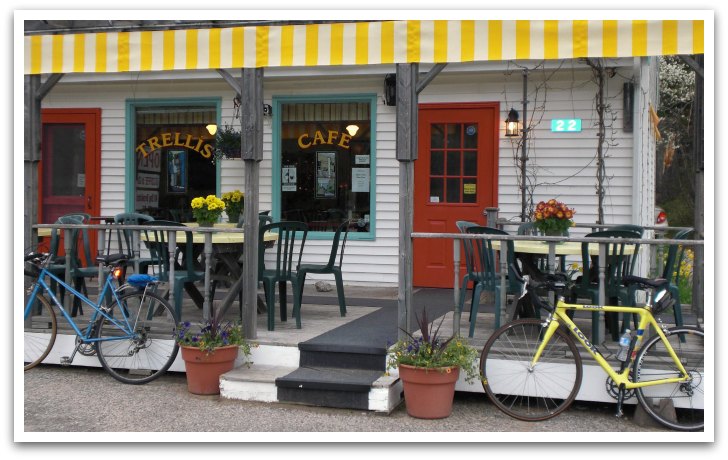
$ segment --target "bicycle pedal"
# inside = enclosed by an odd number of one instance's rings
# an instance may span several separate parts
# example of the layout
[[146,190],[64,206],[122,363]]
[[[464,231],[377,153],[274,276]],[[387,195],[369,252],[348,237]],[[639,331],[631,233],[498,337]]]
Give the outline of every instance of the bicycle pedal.
[[72,362],[70,358],[71,357],[65,356],[60,358],[60,365],[63,366],[70,366]]

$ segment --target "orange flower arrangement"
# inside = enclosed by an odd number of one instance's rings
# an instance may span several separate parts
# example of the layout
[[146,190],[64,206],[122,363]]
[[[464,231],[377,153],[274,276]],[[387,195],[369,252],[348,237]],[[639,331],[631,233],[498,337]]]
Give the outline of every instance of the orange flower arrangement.
[[538,203],[533,216],[535,225],[543,234],[562,234],[575,223],[571,220],[575,213],[574,209],[570,208],[563,203],[550,198],[547,202],[542,201]]

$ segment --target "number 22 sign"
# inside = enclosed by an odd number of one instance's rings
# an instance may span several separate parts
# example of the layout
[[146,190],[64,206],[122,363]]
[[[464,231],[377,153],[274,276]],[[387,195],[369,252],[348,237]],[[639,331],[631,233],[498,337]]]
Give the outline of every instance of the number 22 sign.
[[582,128],[582,119],[551,119],[551,132],[581,132]]

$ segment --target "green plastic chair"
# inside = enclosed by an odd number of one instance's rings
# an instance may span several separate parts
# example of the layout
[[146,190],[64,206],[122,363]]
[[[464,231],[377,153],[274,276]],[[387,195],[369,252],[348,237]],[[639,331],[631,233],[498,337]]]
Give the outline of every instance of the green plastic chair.
[[[192,231],[185,230],[186,242],[183,251],[177,250],[175,256],[174,289],[174,306],[178,318],[182,320],[182,307],[183,301],[182,293],[185,283],[193,283],[204,279],[204,272],[195,269]],[[157,267],[158,271],[156,275],[161,282],[169,282],[170,261],[168,245],[168,230],[143,229],[142,234],[150,253],[151,259],[150,267]],[[177,222],[162,220],[151,220],[138,224],[144,226],[154,226],[185,227],[185,225]],[[178,252],[182,255],[181,262],[177,262]]]
[[[60,247],[61,237],[66,231],[62,229],[55,228],[51,229],[49,253],[49,257],[50,261],[47,270],[62,279],[65,279],[66,265],[66,258],[70,257],[71,270],[80,263],[77,259],[79,231],[75,229],[70,230],[71,246],[70,253],[60,256]],[[83,216],[74,214],[72,215],[65,215],[58,218],[55,223],[60,224],[74,224],[78,225],[83,224]],[[51,281],[51,289],[58,293],[61,302],[64,301],[66,288],[57,285],[56,281]],[[83,313],[81,306],[74,300],[74,307],[72,311],[72,316],[76,316],[78,309]],[[72,277],[72,282],[75,289],[77,284]]]
[[[110,248],[109,245],[112,239],[111,237],[115,234],[118,249],[120,254],[124,254],[127,260],[125,264],[122,279],[124,278],[128,267],[133,267],[137,261],[139,268],[139,272],[144,274],[148,273],[148,268],[154,261],[150,258],[144,258],[140,257],[136,260],[133,249],[133,238],[135,231],[123,228],[109,229],[110,234],[107,238],[107,252]],[[114,216],[114,223],[122,225],[139,225],[143,222],[148,222],[154,220],[154,218],[145,214],[131,212],[129,213],[121,213]]]
[[[299,267],[309,227],[304,222],[296,221],[285,221],[262,225],[259,230],[259,279],[263,284],[265,290],[268,315],[268,330],[274,331],[275,305],[275,285],[279,284],[280,298],[280,314],[282,322],[287,320],[286,303],[286,283],[291,282],[294,300],[293,315],[296,319],[296,328],[301,328],[300,310],[301,296],[298,274],[293,267]],[[264,234],[269,231],[278,233],[278,238],[276,248],[275,267],[266,269],[264,258],[265,252]]]
[[[470,315],[469,337],[473,338],[479,304],[480,296],[483,291],[493,292],[495,297],[495,329],[500,328],[500,303],[501,295],[507,294],[501,292],[496,253],[493,249],[491,240],[480,239],[462,240],[472,242],[472,251],[468,250],[466,245],[465,255],[467,274],[460,291],[458,309],[462,313],[467,286],[466,282],[473,282],[473,288]],[[508,235],[505,231],[489,227],[475,226],[468,226],[465,233],[473,234]],[[513,241],[507,241],[509,258],[514,254]]]
[[[632,260],[637,254],[637,248],[632,256],[626,254],[627,243],[620,241],[620,239],[628,238],[632,239],[641,237],[637,233],[627,230],[606,230],[589,233],[584,237],[589,238],[611,238],[615,241],[608,243],[606,248],[605,291],[605,298],[608,304],[614,305],[619,302],[620,297],[624,298],[621,292],[622,278],[627,275],[631,275],[633,265]],[[572,294],[584,298],[588,298],[592,304],[598,304],[599,300],[598,267],[592,264],[592,257],[589,251],[589,242],[583,242],[581,246],[583,270],[583,274],[574,286]],[[618,323],[619,313],[605,313],[605,321],[614,341],[619,339],[620,328]],[[595,310],[592,314],[592,343],[599,343],[599,312]]]
[[[685,247],[678,244],[670,244],[668,250],[661,278],[668,280],[668,289],[675,302],[673,310],[675,325],[679,327],[683,325],[683,319],[679,291],[679,280],[680,272],[679,268],[684,257]],[[632,285],[628,288],[624,288],[630,305],[636,305],[636,292],[640,288],[636,285]],[[672,239],[679,240],[685,240],[690,239],[695,230],[689,229],[678,232]],[[623,321],[622,330],[626,329],[626,325],[629,319],[626,313]],[[637,324],[637,315],[632,315],[635,328]],[[684,337],[680,339],[684,342]]]
[[298,273],[300,289],[302,298],[306,275],[309,273],[320,274],[334,274],[341,317],[346,316],[346,305],[341,267],[342,263],[349,231],[350,221],[346,219],[337,229],[334,236],[328,262],[325,264],[303,264],[298,267]]

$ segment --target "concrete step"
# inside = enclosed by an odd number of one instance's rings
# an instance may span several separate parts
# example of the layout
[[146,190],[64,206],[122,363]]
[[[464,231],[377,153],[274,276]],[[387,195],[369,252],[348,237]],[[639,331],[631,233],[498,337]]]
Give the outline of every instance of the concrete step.
[[[355,372],[350,370],[348,380],[342,377],[346,370],[337,369],[338,384],[326,380],[322,373],[315,379],[298,384],[308,387],[312,385],[311,381],[318,381],[315,385],[329,386],[332,390],[325,390],[312,388],[310,394],[305,398],[298,396],[290,396],[290,385],[296,385],[296,378],[301,377],[300,368],[260,364],[255,363],[250,368],[240,367],[221,376],[220,387],[222,398],[266,402],[281,402],[331,407],[352,407],[348,405],[329,405],[344,402],[348,399],[356,401],[356,408],[378,412],[389,413],[402,402],[402,385],[397,376],[390,376],[372,371]],[[370,377],[377,377],[364,392],[355,383],[366,372],[370,372]],[[345,379],[354,384],[352,387],[357,389],[355,397],[342,389],[346,388]],[[283,395],[280,395],[280,388],[275,384],[279,378],[284,382]],[[285,377],[292,374],[295,378],[285,379]]]
[[286,376],[277,378],[275,382],[278,389],[278,401],[319,406],[365,410],[369,410],[369,394],[374,382],[384,374],[380,371],[359,369],[345,369],[333,367],[300,367]]

